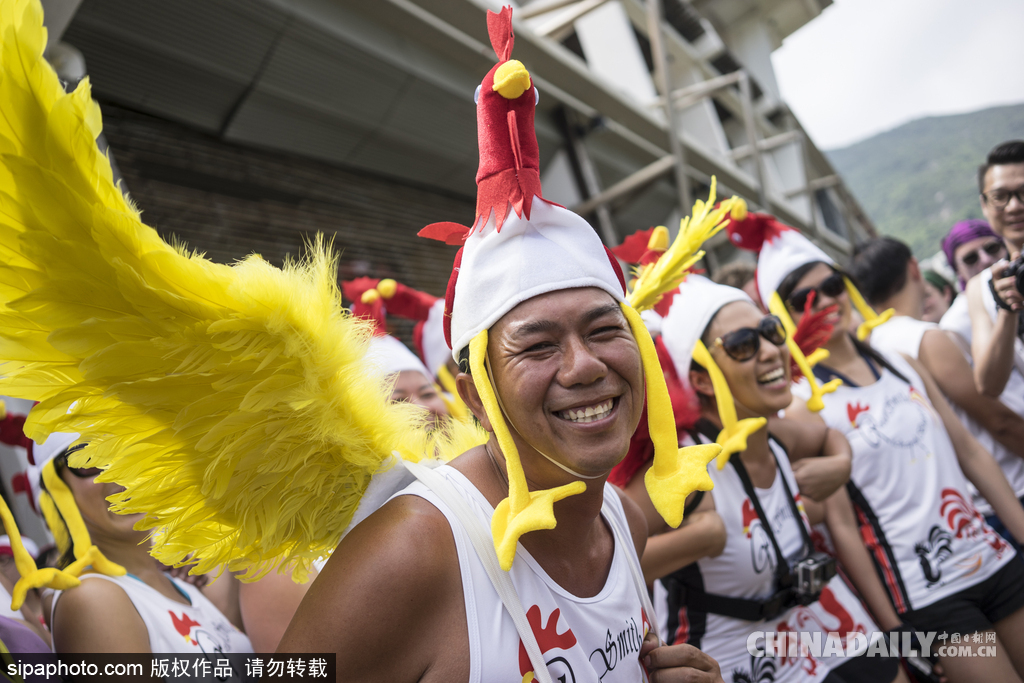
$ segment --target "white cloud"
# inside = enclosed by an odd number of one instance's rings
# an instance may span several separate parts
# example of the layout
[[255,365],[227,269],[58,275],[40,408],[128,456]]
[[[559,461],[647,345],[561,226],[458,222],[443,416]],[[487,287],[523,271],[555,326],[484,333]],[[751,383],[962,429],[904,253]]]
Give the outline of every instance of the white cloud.
[[837,0],[818,17],[787,38],[772,58],[782,95],[820,148],[829,149],[844,146],[922,116],[967,112],[991,106],[1024,101],[1024,38],[1024,2],[1011,0]]

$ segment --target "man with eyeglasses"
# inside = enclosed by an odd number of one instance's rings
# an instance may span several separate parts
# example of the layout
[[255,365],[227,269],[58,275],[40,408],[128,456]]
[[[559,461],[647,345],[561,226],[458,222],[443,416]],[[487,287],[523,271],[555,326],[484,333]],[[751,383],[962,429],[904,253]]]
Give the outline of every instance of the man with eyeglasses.
[[[1020,317],[1019,312],[1024,305],[1024,294],[1018,291],[1013,277],[1003,277],[1007,262],[999,261],[970,281],[967,286],[967,304],[971,322],[971,342],[975,379],[979,391],[990,396],[1001,396],[1014,370],[1024,373],[1024,345],[1021,341]],[[994,231],[1005,243],[1011,259],[1018,258],[1024,246],[1024,140],[1001,143],[989,153],[985,164],[979,168],[980,199],[982,211]]]

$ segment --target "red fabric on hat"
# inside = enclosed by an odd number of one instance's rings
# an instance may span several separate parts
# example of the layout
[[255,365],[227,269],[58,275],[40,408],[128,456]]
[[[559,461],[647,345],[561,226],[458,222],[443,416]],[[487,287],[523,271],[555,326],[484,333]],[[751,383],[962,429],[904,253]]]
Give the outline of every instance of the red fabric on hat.
[[460,248],[456,255],[446,291],[445,300],[445,308],[443,326],[445,340],[450,348],[452,347],[451,328],[451,316],[454,300],[456,284],[461,263],[464,249]]
[[726,229],[733,244],[739,247],[756,253],[760,252],[762,246],[766,240],[770,240],[788,230],[794,229],[780,222],[773,216],[761,213],[749,213],[743,220],[730,219],[726,225]]
[[342,282],[342,294],[351,301],[351,309],[354,316],[370,320],[375,323],[374,333],[378,335],[387,335],[384,302],[379,298],[371,304],[364,304],[361,299],[364,292],[376,288],[380,280],[376,278],[362,277],[349,281]]
[[621,244],[611,249],[614,254],[623,261],[630,264],[638,264],[641,258],[647,251],[647,246],[654,228],[637,231],[625,238]]
[[495,72],[510,58],[514,40],[511,23],[512,8],[507,6],[499,13],[488,11],[487,16],[489,36],[499,60],[482,80],[477,105],[479,165],[476,177],[478,188],[475,229],[481,229],[494,211],[496,228],[499,232],[511,206],[518,216],[529,218],[534,195],[542,197],[539,170],[539,149],[534,128],[534,116],[537,95],[534,84],[517,98],[508,100],[493,89]]
[[679,292],[679,287],[676,288],[665,294],[662,297],[654,307],[654,311],[659,315],[663,317],[667,316],[671,307],[673,301],[675,297]]
[[426,226],[417,233],[418,236],[439,241],[452,246],[460,246],[464,244],[471,228],[454,222],[438,222]]
[[384,304],[387,314],[393,314],[410,320],[423,321],[427,319],[430,309],[439,298],[397,282],[396,289],[393,296],[384,300]]
[[611,264],[613,270],[622,288],[622,292],[624,296],[627,294],[627,290],[624,275],[620,266],[612,250],[605,246],[605,250]]
[[[812,312],[813,304],[816,295],[816,291],[811,291],[808,296],[805,305],[804,313],[793,335],[793,339],[804,355],[808,356],[826,343],[831,337],[834,326],[824,321],[826,317],[836,310],[838,306],[834,305],[817,312]],[[793,383],[798,381],[804,376],[791,356],[791,370]]]
[[624,262],[636,265],[648,265],[657,261],[663,252],[647,249],[651,236],[656,228],[652,228],[640,230],[626,237],[622,244],[612,249],[613,253]]

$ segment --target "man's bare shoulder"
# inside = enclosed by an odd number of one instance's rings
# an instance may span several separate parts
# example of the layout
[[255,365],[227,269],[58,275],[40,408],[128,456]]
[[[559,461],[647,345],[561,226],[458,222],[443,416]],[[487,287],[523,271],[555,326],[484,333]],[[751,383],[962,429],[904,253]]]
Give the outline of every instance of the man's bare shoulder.
[[[283,652],[336,652],[339,665],[359,680],[420,680],[426,670],[458,670],[463,661],[468,666],[468,639],[458,554],[451,528],[443,513],[426,500],[413,494],[394,498],[355,527],[340,544],[307,593],[278,648]],[[397,638],[402,644],[399,656],[393,646]]]
[[388,585],[390,589],[415,591],[420,586],[459,576],[459,564],[452,530],[445,515],[430,502],[416,495],[402,495],[391,500],[353,529],[336,549],[317,581],[325,584],[347,586],[359,576],[370,585],[377,583]]

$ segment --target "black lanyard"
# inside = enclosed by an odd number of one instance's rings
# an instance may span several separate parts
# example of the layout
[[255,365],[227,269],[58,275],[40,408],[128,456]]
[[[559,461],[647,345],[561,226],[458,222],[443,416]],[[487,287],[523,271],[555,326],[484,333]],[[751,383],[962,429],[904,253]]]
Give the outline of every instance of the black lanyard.
[[[792,574],[787,560],[782,552],[747,471],[738,453],[728,460],[738,474],[744,489],[776,553],[777,563],[775,573],[781,588],[789,587],[792,583]],[[773,449],[769,446],[769,450],[775,462],[777,475],[781,479],[790,508],[800,530],[804,545],[801,556],[809,554],[813,549],[813,543],[786,478]],[[707,420],[701,420],[695,427],[704,437],[715,439],[708,434],[714,432],[715,426]]]
[[[820,382],[825,383],[835,378],[841,379],[844,385],[853,388],[859,388],[860,386],[841,373],[820,363],[812,367],[812,372]],[[858,350],[859,355],[867,364],[874,376],[876,381],[881,380],[881,373],[871,358],[860,350]]]
[[[788,563],[775,536],[771,525],[764,511],[745,466],[738,455],[728,461],[735,469],[762,525],[772,544],[776,554],[777,562],[775,573],[781,587],[788,587],[792,582],[792,574]],[[803,541],[802,556],[806,556],[813,548],[813,544],[793,496],[791,490],[773,451],[772,454],[776,464],[777,476],[781,478],[787,500],[801,533]]]

